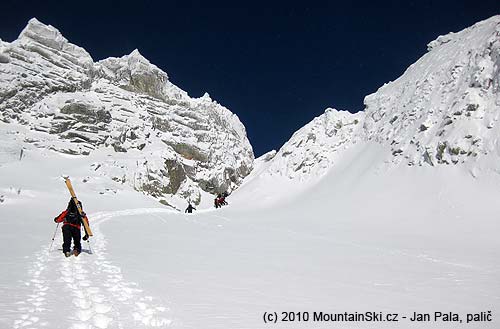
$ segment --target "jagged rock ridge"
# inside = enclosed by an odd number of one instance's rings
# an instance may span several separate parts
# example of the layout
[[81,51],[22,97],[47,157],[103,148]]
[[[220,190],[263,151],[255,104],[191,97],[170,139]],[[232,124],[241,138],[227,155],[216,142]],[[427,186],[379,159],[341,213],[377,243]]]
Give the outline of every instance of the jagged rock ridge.
[[366,119],[364,123],[364,138],[390,145],[394,157],[393,161],[416,165],[458,164],[470,161],[479,156],[488,154],[498,148],[496,140],[500,131],[497,123],[500,113],[500,16],[495,16],[457,33],[452,33],[439,37],[428,45],[429,52],[408,68],[400,78],[383,86],[375,93],[365,98],[366,111]]
[[333,165],[338,152],[360,142],[375,142],[386,146],[390,151],[389,163],[408,165],[427,165],[431,166],[470,163],[490,154],[497,154],[500,147],[498,140],[500,129],[498,122],[500,114],[500,16],[494,16],[457,33],[451,33],[440,37],[428,44],[428,53],[408,68],[400,78],[383,86],[376,92],[365,98],[365,110],[354,114],[344,111],[328,110],[295,133],[271,161],[267,174],[304,179],[320,176]]
[[120,58],[110,58],[95,62],[84,49],[70,43],[58,30],[35,19],[31,19],[16,41],[9,43],[0,40],[0,120],[3,124],[20,123],[37,132],[43,132],[35,137],[26,136],[25,142],[59,152],[77,155],[88,155],[100,151],[110,152],[112,160],[92,164],[96,174],[109,177],[158,198],[173,195],[198,203],[203,192],[214,193],[236,188],[252,168],[254,156],[243,125],[236,115],[214,101],[206,94],[200,98],[193,98],[170,82],[167,74],[151,63],[136,50]]

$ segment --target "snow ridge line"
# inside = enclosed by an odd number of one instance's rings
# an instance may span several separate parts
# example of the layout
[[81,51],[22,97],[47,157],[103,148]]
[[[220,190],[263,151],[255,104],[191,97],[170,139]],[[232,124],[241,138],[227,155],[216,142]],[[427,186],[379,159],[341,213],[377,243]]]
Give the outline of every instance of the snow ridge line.
[[[24,283],[28,288],[24,301],[17,302],[19,316],[13,323],[13,329],[38,327],[43,328],[49,328],[63,323],[63,327],[72,329],[109,328],[149,328],[153,327],[162,328],[172,327],[173,321],[166,316],[170,309],[139,288],[137,283],[124,280],[120,267],[112,264],[107,258],[106,240],[100,229],[100,224],[115,217],[151,213],[166,212],[163,208],[145,208],[116,211],[94,213],[91,217],[95,234],[92,245],[93,255],[89,254],[90,250],[85,249],[85,242],[82,243],[82,254],[77,258],[73,257],[65,258],[61,253],[61,249],[53,250],[48,253],[44,247],[36,255],[36,260],[32,263],[28,272],[31,277]],[[62,243],[60,233],[55,245]]]

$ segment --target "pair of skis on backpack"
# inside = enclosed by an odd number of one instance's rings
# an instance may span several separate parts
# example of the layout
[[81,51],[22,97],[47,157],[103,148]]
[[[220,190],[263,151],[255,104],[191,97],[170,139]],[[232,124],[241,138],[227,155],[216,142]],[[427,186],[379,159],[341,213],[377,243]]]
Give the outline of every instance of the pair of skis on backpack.
[[77,207],[79,214],[82,218],[83,226],[84,226],[85,236],[84,235],[83,239],[85,242],[88,238],[93,236],[93,234],[90,228],[88,219],[86,215],[83,211],[81,207],[81,205],[77,198],[73,188],[70,180],[69,177],[64,177],[66,185],[69,191],[74,202]]

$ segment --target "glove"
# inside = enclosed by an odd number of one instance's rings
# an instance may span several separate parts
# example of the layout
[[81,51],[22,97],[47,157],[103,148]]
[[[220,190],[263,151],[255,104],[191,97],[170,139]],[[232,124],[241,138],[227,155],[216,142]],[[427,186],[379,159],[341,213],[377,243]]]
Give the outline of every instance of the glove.
[[83,238],[84,241],[87,241],[89,237],[86,233],[85,236]]

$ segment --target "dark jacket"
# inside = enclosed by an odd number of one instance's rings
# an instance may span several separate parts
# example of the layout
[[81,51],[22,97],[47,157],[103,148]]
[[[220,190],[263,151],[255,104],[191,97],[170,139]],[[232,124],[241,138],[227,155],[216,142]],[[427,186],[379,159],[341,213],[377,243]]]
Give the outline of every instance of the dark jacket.
[[189,204],[185,211],[185,213],[192,213],[192,210],[196,210],[196,208],[195,208],[190,204]]
[[[54,219],[54,222],[59,223],[63,222],[63,226],[68,225],[75,227],[79,229],[81,228],[82,218],[83,217],[79,214],[78,209],[75,204],[73,200],[74,199],[71,199],[68,204],[68,206],[66,210],[65,210],[59,215]],[[82,205],[80,201],[79,202],[80,207],[82,207]],[[82,214],[85,215],[85,213]]]

